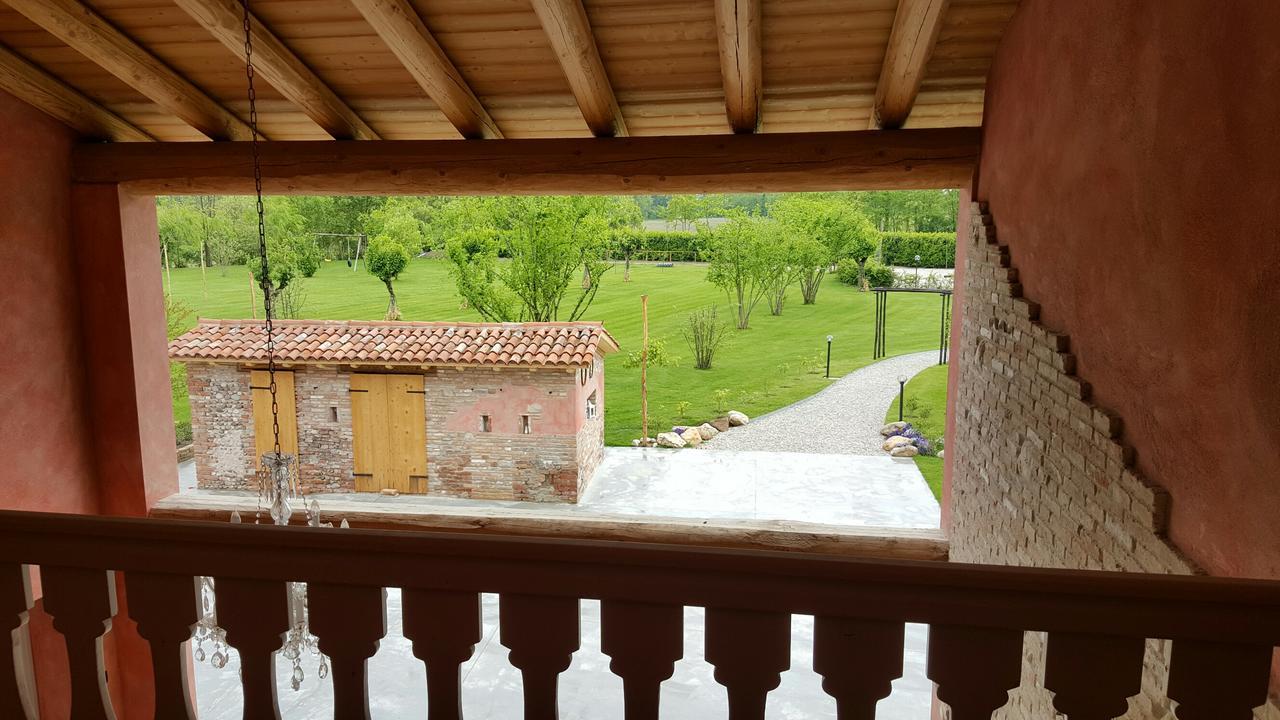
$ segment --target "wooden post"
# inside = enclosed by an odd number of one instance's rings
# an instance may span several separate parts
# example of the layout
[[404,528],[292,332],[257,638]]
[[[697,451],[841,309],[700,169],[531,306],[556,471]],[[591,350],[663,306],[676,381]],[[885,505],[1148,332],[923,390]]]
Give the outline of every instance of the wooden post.
[[172,282],[171,273],[167,243],[162,243],[167,288],[166,289],[166,294],[172,294]]
[[642,431],[641,446],[647,447],[649,444],[647,390],[647,356],[648,334],[647,301],[647,295],[641,295],[642,313],[642,336],[641,359],[641,409]]
[[208,212],[206,208],[206,196],[198,196],[199,204],[202,216],[202,224],[204,235],[201,243],[200,258],[200,264],[202,275],[202,301],[207,302],[207,277],[206,272],[209,232],[209,228],[208,224],[209,218]]
[[252,319],[257,319],[256,314],[256,297],[254,291],[254,277],[251,269],[248,271],[250,306]]

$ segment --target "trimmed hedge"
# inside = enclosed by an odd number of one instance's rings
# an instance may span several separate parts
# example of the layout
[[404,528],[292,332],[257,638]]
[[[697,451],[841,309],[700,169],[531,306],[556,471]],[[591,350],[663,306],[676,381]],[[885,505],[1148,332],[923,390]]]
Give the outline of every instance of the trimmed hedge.
[[[889,232],[882,235],[883,264],[895,266],[934,268],[955,268],[956,234],[951,232]],[[921,257],[918,266],[914,258],[917,254]]]
[[[868,282],[868,288],[885,287],[890,287],[894,286],[895,278],[892,269],[870,259],[866,264],[864,271]],[[837,279],[841,282],[860,289],[859,280],[859,269],[857,263],[849,258],[840,262],[836,273]]]
[[[706,236],[693,232],[652,230],[640,231],[641,243],[633,256],[637,259],[651,259],[683,261],[693,261],[706,260],[705,251]],[[613,254],[617,259],[621,257],[616,250]]]

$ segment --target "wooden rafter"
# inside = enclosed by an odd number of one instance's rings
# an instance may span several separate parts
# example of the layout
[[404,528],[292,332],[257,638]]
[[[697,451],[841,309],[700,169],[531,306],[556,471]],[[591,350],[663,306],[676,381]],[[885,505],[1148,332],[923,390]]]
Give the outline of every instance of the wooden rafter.
[[[322,80],[268,28],[255,16],[251,16],[254,70],[335,139],[378,140],[378,135]],[[243,62],[245,57],[243,7],[238,0],[174,0],[178,5]]]
[[417,13],[406,0],[352,0],[352,2],[417,82],[464,138],[503,138],[502,133],[460,73],[447,56]]
[[[526,139],[471,143],[452,140],[358,142],[306,141],[260,143],[263,184],[267,192],[285,194],[621,194],[912,189],[964,187],[970,182],[980,146],[980,130],[974,127],[919,130],[641,137],[620,139]],[[236,194],[252,191],[252,179],[244,171],[250,160],[248,143],[149,143],[78,146],[73,157],[73,181],[88,183],[124,183],[132,192],[156,194]]]
[[735,133],[753,133],[759,128],[762,91],[762,0],[715,0],[715,9],[720,60],[729,124]]
[[247,124],[105,20],[89,7],[76,0],[3,0],[11,7],[140,93],[168,110],[194,128],[214,140],[249,140],[251,132]]
[[596,137],[622,137],[628,134],[625,122],[603,64],[582,0],[531,0],[534,9],[564,72],[586,123]]
[[937,40],[947,8],[949,0],[900,0],[886,50],[870,122],[872,128],[894,129],[902,126],[910,114],[920,88],[926,66]]
[[118,141],[152,141],[152,137],[120,117],[6,48],[0,45],[0,88],[67,125],[88,138]]

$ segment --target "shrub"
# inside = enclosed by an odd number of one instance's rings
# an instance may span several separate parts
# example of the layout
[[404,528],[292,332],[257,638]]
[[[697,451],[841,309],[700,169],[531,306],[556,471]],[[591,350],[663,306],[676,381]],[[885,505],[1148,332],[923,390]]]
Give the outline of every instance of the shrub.
[[[861,272],[866,278],[867,288],[886,287],[892,287],[896,285],[894,272],[891,268],[871,260],[867,262]],[[860,288],[860,270],[857,264],[851,260],[840,261],[837,272],[837,279],[846,284]]]
[[[883,234],[881,242],[882,262],[887,265],[932,268],[954,268],[956,251],[955,233],[946,232],[923,233],[892,232]],[[917,255],[921,256],[918,264],[914,259]]]
[[[657,338],[649,338],[647,348],[647,367],[657,367],[668,366],[678,362],[679,358],[671,355],[667,350],[664,340]],[[629,353],[623,363],[625,368],[635,368],[640,367],[642,360],[640,349]]]
[[189,444],[193,441],[193,435],[192,426],[189,421],[180,421],[175,423],[175,429],[176,447],[182,447]]
[[688,414],[691,407],[691,402],[686,400],[681,400],[676,403],[675,411],[677,417],[683,419],[688,417]]
[[730,389],[722,388],[714,391],[713,395],[715,399],[717,412],[723,413],[727,411],[728,398],[731,393]]
[[703,370],[710,369],[715,355],[728,336],[728,325],[719,320],[716,308],[712,306],[696,310],[688,315],[684,332],[685,339],[694,354],[695,368]]

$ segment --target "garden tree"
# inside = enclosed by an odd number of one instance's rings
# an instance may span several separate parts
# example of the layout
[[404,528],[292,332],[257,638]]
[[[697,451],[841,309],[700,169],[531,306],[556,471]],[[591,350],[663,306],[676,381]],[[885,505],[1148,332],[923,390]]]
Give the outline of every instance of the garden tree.
[[615,253],[622,256],[624,263],[624,282],[630,282],[630,267],[633,255],[644,247],[644,235],[641,230],[634,228],[620,228],[611,233],[611,245]]
[[204,223],[206,219],[199,209],[185,198],[162,197],[157,199],[157,222],[159,238],[169,265],[180,267],[187,267],[199,265],[204,239]]
[[265,209],[265,232],[270,270],[269,278],[263,276],[258,251],[258,221],[255,203],[252,198],[238,198],[247,202],[237,204],[238,213],[235,228],[240,240],[241,262],[246,264],[256,283],[262,289],[264,306],[268,297],[272,300],[273,316],[279,316],[275,309],[279,293],[300,277],[307,277],[315,272],[319,264],[318,252],[312,239],[305,234],[303,218],[287,197],[269,197],[264,199]]
[[670,197],[663,211],[662,217],[670,223],[678,224],[680,228],[687,231],[694,229],[700,220],[711,217],[719,217],[724,215],[726,209],[722,196],[710,195],[678,195]]
[[385,316],[385,320],[399,320],[401,316],[399,311],[393,283],[406,268],[410,259],[410,253],[398,240],[384,234],[376,237],[370,244],[365,258],[367,271],[379,279],[385,284],[389,297],[389,302]]
[[694,355],[696,369],[706,370],[711,368],[715,354],[728,337],[727,325],[719,320],[715,305],[693,311],[687,316],[683,334]]
[[323,233],[356,234],[369,232],[365,226],[373,212],[392,200],[388,198],[372,196],[290,196],[289,201],[304,219],[304,232],[308,234]]
[[806,235],[794,232],[774,220],[763,225],[769,238],[766,260],[769,266],[767,275],[769,287],[768,296],[771,314],[776,316],[782,314],[787,290],[796,282],[800,281],[825,262],[828,256],[828,249],[819,241]]
[[424,249],[426,235],[423,229],[423,223],[417,213],[420,198],[395,197],[391,199],[380,207],[370,213],[366,226],[371,237],[389,237],[412,255]]
[[709,234],[707,245],[710,257],[707,280],[725,291],[735,304],[737,329],[748,329],[751,311],[769,291],[773,266],[769,259],[771,243],[775,241],[777,232],[771,221],[757,217],[739,215],[719,227],[701,231]]
[[[538,196],[526,197],[459,198],[453,211],[467,219],[466,229],[451,236],[446,247],[459,295],[489,321],[557,321],[570,284],[580,269],[584,272],[588,282],[579,292],[566,319],[579,320],[595,298],[603,273],[610,267],[604,259],[607,248],[611,198],[596,196]],[[507,260],[499,264],[499,255]]]
[[875,227],[882,232],[955,232],[959,195],[955,189],[942,190],[894,191],[859,192],[853,194]]
[[862,266],[875,250],[878,234],[850,196],[844,193],[785,195],[770,207],[770,215],[794,232],[816,240],[825,247],[826,253],[819,263],[806,269],[800,278],[803,304],[814,304],[822,281],[830,267],[846,257],[851,257]]

